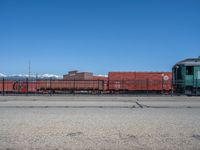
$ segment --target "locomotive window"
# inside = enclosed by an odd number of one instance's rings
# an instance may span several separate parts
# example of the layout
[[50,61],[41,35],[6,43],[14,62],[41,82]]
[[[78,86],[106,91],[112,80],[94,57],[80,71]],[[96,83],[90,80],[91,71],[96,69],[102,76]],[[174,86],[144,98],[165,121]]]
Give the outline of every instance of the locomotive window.
[[186,75],[193,75],[194,69],[194,67],[192,66],[186,66]]
[[197,79],[200,79],[200,71],[198,71],[198,75]]
[[176,70],[176,80],[182,80],[182,67],[178,66],[180,67],[176,68],[175,72]]

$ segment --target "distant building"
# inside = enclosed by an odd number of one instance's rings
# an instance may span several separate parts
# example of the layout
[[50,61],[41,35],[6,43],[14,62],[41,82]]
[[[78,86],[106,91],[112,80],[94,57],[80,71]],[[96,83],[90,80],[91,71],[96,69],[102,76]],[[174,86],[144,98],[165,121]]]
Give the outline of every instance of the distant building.
[[93,80],[93,73],[89,72],[79,72],[76,70],[72,71],[69,71],[68,74],[63,75],[63,79],[66,80]]

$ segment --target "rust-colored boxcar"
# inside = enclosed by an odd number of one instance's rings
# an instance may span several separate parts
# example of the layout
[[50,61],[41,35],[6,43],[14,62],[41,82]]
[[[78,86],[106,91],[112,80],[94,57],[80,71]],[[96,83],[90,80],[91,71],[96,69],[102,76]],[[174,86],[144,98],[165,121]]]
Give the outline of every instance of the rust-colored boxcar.
[[115,91],[115,90],[134,91],[157,91],[163,91],[161,90],[170,91],[171,89],[171,85],[172,73],[170,72],[109,72],[108,77],[109,81],[108,85],[108,89],[111,90]]

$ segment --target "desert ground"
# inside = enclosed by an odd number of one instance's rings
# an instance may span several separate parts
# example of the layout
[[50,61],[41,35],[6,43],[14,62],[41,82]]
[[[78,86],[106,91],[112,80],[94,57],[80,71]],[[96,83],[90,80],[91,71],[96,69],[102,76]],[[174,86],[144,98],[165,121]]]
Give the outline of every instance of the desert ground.
[[94,149],[101,150],[124,150],[122,149],[131,150],[135,149],[144,150],[176,149],[179,150],[196,150],[200,149],[200,97],[189,97],[181,96],[177,97],[163,96],[146,97],[134,96],[0,96],[0,149],[11,149],[15,150],[28,149],[47,149],[86,150]]

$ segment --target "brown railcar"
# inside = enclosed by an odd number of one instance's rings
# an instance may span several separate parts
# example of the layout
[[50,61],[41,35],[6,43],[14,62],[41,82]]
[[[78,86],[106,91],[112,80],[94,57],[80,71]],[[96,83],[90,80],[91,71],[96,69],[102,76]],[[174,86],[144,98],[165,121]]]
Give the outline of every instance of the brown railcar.
[[172,74],[171,72],[109,72],[108,77],[109,81],[108,86],[108,90],[113,91],[121,91],[119,90],[128,91],[164,91],[169,91],[171,90],[171,86]]
[[53,81],[50,80],[46,81],[37,81],[37,89],[40,90],[58,90],[62,91],[69,90],[75,90],[79,91],[84,90],[104,90],[103,87],[103,81],[101,80],[51,80]]

